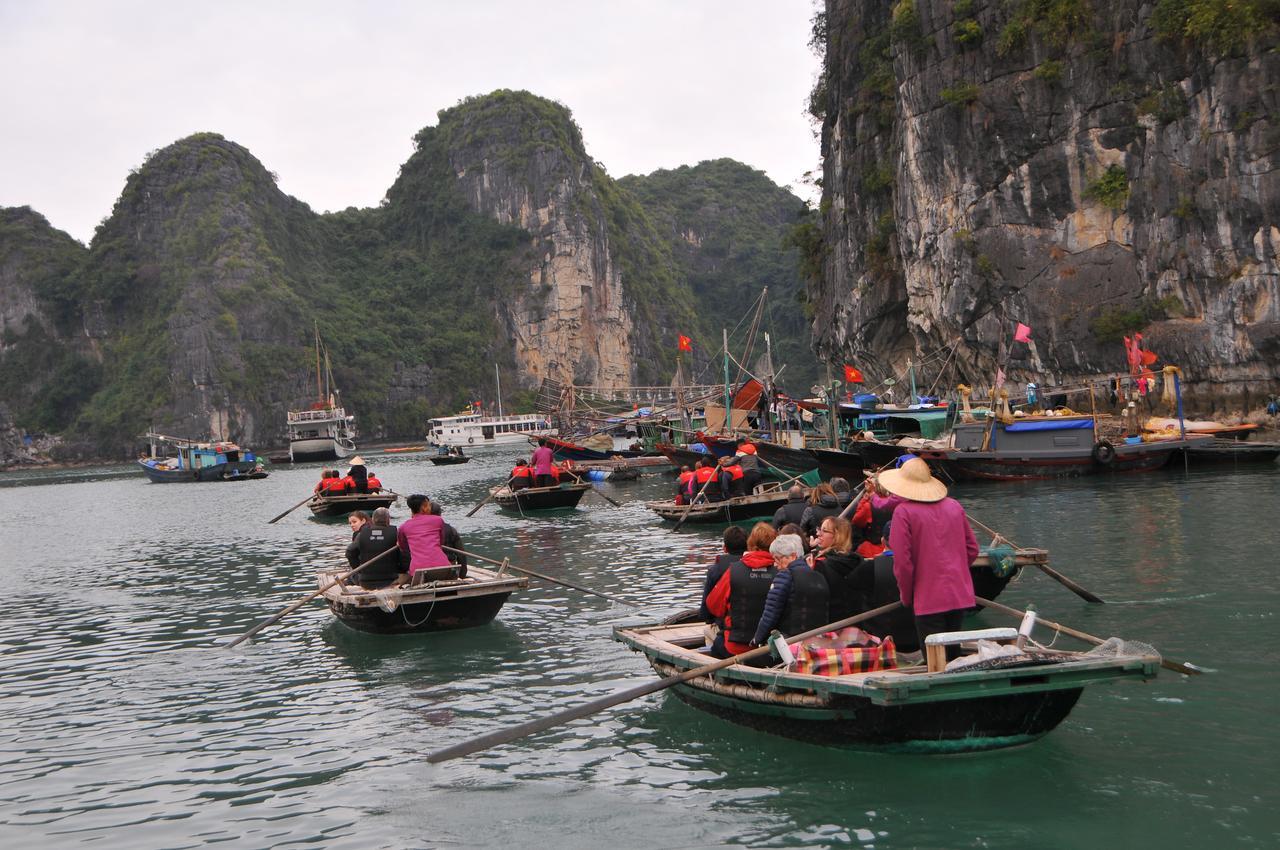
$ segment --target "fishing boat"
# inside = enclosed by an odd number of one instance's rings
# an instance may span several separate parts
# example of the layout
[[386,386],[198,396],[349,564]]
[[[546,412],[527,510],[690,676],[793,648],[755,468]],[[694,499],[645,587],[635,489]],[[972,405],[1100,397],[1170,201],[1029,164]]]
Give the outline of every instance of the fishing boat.
[[[150,455],[136,461],[144,474],[154,483],[202,481],[246,480],[252,478],[265,478],[267,473],[260,459],[251,452],[229,441],[200,442],[149,432],[146,436],[150,442]],[[170,447],[172,454],[163,456],[159,453],[161,445]]]
[[550,436],[530,436],[530,442],[539,445],[544,445],[552,449],[554,457],[562,460],[585,461],[606,460],[618,457],[625,458],[636,458],[652,454],[642,449],[612,449],[613,439],[601,434],[608,443],[608,447],[597,448],[577,444]]
[[660,442],[655,447],[657,451],[669,461],[671,465],[678,469],[684,466],[692,468],[700,460],[718,461],[718,457],[709,451],[702,451],[689,447],[677,446],[673,444]]
[[1191,445],[1183,450],[1188,462],[1198,465],[1237,464],[1272,464],[1280,455],[1280,443],[1268,442],[1252,442],[1231,438],[1214,438],[1208,441]]
[[[1030,743],[1054,729],[1071,711],[1086,685],[1124,679],[1147,681],[1156,677],[1162,660],[1149,646],[1115,641],[1087,653],[1033,649],[952,671],[930,672],[929,667],[915,666],[833,676],[792,672],[786,667],[760,668],[737,664],[675,684],[672,689],[684,702],[732,722],[779,736],[841,748],[938,754],[981,751]],[[714,661],[704,650],[703,623],[615,627],[613,637],[644,656],[656,674],[665,677],[691,672]]]
[[384,491],[376,493],[348,493],[333,495],[316,494],[306,504],[314,516],[324,518],[334,518],[344,516],[358,510],[369,513],[379,508],[390,508],[398,498],[398,494]]
[[575,508],[586,492],[591,489],[591,485],[586,483],[574,483],[545,487],[533,487],[523,488],[512,491],[508,486],[504,485],[493,490],[493,501],[503,509],[522,512]]
[[860,454],[821,447],[816,447],[810,450],[816,461],[822,478],[842,477],[851,482],[860,481],[864,476],[864,462]]
[[673,500],[648,501],[644,505],[664,520],[675,522],[696,523],[734,523],[757,519],[771,519],[775,512],[788,501],[787,491],[774,483],[759,486],[758,492],[717,502],[711,501],[699,502],[691,506],[678,504]]
[[447,450],[442,446],[439,452],[429,457],[430,462],[434,465],[438,466],[443,465],[452,465],[463,464],[469,462],[471,458],[463,453],[460,448],[452,447]]
[[1209,441],[1209,436],[1148,441],[1138,437],[1108,439],[1100,435],[1093,416],[1029,416],[1008,422],[992,419],[987,422],[961,422],[954,425],[951,447],[915,450],[917,454],[945,475],[957,480],[1021,480],[1079,476],[1109,472],[1144,472],[1163,467],[1177,451]]
[[316,398],[305,409],[288,411],[286,421],[289,444],[289,457],[291,462],[319,461],[345,458],[355,453],[355,419],[339,402],[339,393],[334,385],[328,352],[322,345],[317,327],[315,333]]
[[800,474],[820,467],[811,449],[805,448],[795,448],[770,441],[759,440],[753,441],[756,447],[758,456],[766,463],[789,474]]
[[319,571],[318,580],[320,587],[332,585],[322,594],[330,609],[340,622],[358,631],[377,634],[399,634],[453,630],[480,626],[492,621],[514,591],[528,587],[529,579],[469,565],[465,578],[399,588],[368,590],[355,585],[333,584],[343,571],[336,570]]

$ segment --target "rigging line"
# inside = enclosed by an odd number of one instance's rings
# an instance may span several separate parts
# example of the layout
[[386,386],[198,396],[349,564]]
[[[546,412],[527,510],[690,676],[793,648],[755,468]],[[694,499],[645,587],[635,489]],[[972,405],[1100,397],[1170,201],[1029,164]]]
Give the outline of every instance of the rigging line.
[[948,367],[953,361],[957,351],[958,339],[950,345],[950,353],[947,358],[934,381],[930,386],[927,394],[932,396],[937,386],[941,381]]
[[[744,349],[743,359],[749,362],[751,358],[756,337],[764,309],[767,289],[765,286],[757,300],[755,312]],[[742,374],[748,371],[738,362],[739,370],[735,378],[735,384],[741,383]]]

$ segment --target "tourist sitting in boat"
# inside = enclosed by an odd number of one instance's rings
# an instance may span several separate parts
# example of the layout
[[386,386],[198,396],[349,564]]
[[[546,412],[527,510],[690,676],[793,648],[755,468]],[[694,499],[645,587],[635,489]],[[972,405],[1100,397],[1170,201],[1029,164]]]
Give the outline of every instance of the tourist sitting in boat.
[[373,493],[379,493],[382,489],[382,483],[374,473],[370,472],[367,478],[367,484],[368,492]]
[[776,530],[789,523],[800,523],[807,505],[805,500],[806,492],[804,488],[797,484],[793,484],[788,491],[786,504],[776,510],[772,522],[773,526]]
[[837,516],[824,518],[817,529],[817,545],[807,559],[815,571],[826,579],[829,595],[829,606],[827,622],[833,622],[866,611],[866,598],[872,588],[874,573],[872,565],[853,551],[851,526],[848,520]]
[[708,568],[703,587],[699,611],[699,615],[703,622],[711,623],[719,621],[707,608],[707,598],[720,580],[731,564],[741,559],[747,548],[747,533],[741,526],[731,525],[723,532],[723,552],[717,555],[712,565]]
[[767,595],[776,571],[773,558],[768,549],[775,539],[776,533],[769,524],[761,522],[754,526],[747,540],[747,549],[741,558],[730,565],[707,597],[707,610],[723,624],[710,649],[710,654],[717,658],[728,658],[751,650],[749,643],[753,636],[760,617],[763,613]]
[[315,488],[315,492],[323,496],[343,495],[346,491],[346,487],[344,479],[340,478],[337,469],[327,469],[322,471],[322,476],[320,481]]
[[[346,550],[347,561],[354,568],[365,563],[391,549],[397,548],[398,528],[390,524],[391,516],[388,508],[378,508],[373,513],[371,520],[361,527]],[[357,574],[356,579],[362,587],[373,589],[386,587],[404,580],[403,571],[401,567],[401,556],[398,552],[382,558]]]
[[[449,560],[459,569],[458,578],[465,578],[467,574],[467,559],[460,534],[452,525],[444,521],[442,529],[441,542],[443,547],[449,547],[444,550]],[[432,515],[443,518],[443,509],[440,503],[430,501],[430,510]]]
[[736,456],[743,473],[742,487],[744,494],[751,495],[762,479],[756,447],[751,442],[742,442],[736,451]]
[[795,635],[828,624],[829,592],[825,578],[810,567],[804,559],[804,546],[801,538],[793,534],[780,534],[769,547],[777,571],[769,588],[764,609],[751,640],[751,646],[761,646],[773,629],[778,627],[785,635]]
[[675,487],[675,503],[678,505],[688,505],[692,497],[690,490],[690,485],[693,479],[693,472],[688,465],[683,465],[679,473]]
[[370,519],[369,515],[362,510],[357,510],[348,515],[347,519],[352,535],[353,540],[363,526],[367,524]]
[[513,491],[530,487],[532,486],[533,478],[533,470],[524,459],[518,459],[509,476],[509,488]]
[[856,534],[861,538],[855,549],[858,554],[865,558],[873,558],[886,550],[884,531],[891,518],[896,507],[904,501],[901,497],[889,494],[879,487],[874,476],[868,480],[863,496],[853,514],[852,521]]
[[410,580],[415,583],[458,578],[458,568],[454,566],[441,548],[444,522],[442,518],[430,513],[430,501],[425,495],[413,494],[405,500],[413,515],[398,528],[397,543],[401,551],[402,564],[407,561]]
[[829,483],[836,497],[838,507],[842,515],[852,500],[851,486],[847,478],[836,476],[831,478]]
[[[979,552],[979,547],[963,507],[947,495],[947,487],[932,475],[926,461],[913,457],[899,468],[879,473],[877,482],[884,490],[905,500],[895,508],[890,526],[889,545],[893,552],[893,569],[904,606],[912,607],[921,646],[929,634],[961,630],[964,613],[976,604],[970,569]],[[959,656],[959,646],[947,646],[948,661]]]
[[728,498],[739,497],[745,495],[744,488],[744,472],[735,456],[727,456],[720,458],[719,462],[718,481],[722,493]]
[[808,503],[801,516],[800,524],[806,541],[811,541],[815,534],[822,520],[830,516],[838,516],[841,510],[835,493],[830,483],[823,482],[811,489],[808,495]]
[[364,494],[369,492],[368,483],[368,471],[363,460],[360,456],[352,457],[346,479],[349,483],[349,487],[348,492],[360,493]]
[[717,502],[723,500],[722,493],[717,479],[716,468],[716,462],[701,459],[696,462],[694,472],[695,501],[708,501]]
[[553,475],[553,450],[545,444],[541,444],[533,451],[530,463],[535,477],[535,487],[547,487],[554,486],[556,482]]

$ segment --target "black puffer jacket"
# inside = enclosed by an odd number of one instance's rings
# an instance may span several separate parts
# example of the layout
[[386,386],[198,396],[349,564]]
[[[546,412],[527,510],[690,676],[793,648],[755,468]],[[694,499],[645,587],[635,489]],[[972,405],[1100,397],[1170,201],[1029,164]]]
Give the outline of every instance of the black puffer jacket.
[[842,553],[831,551],[815,561],[814,569],[826,579],[829,591],[830,623],[867,611],[867,601],[874,585],[874,569],[871,563],[854,553]]
[[828,494],[823,494],[820,498],[818,505],[808,505],[803,512],[800,524],[806,536],[810,537],[815,534],[823,519],[840,514],[841,508],[835,496]]

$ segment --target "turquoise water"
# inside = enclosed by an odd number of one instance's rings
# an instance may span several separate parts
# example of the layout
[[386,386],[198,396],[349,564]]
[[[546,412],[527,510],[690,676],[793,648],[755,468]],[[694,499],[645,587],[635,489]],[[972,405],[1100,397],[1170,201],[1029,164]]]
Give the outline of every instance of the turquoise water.
[[[1041,574],[1026,573],[1001,599],[1091,633],[1140,639],[1214,671],[1194,679],[1165,672],[1151,684],[1118,683],[1088,690],[1065,723],[1034,745],[989,753],[943,757],[848,753],[751,733],[659,694],[465,760],[427,766],[426,752],[645,681],[651,674],[643,659],[608,638],[613,625],[651,620],[695,603],[704,567],[718,548],[717,531],[691,527],[674,534],[639,502],[667,492],[667,477],[597,487],[625,504],[620,510],[588,495],[579,510],[540,520],[483,508],[471,519],[463,516],[505,472],[514,452],[480,454],[467,465],[435,468],[420,454],[368,458],[389,487],[441,500],[471,549],[635,601],[636,609],[534,581],[488,627],[435,636],[381,637],[352,633],[315,601],[233,652],[217,647],[315,587],[314,569],[340,563],[347,526],[315,521],[302,509],[269,526],[265,522],[308,492],[320,466],[280,469],[261,482],[155,485],[125,466],[0,477],[0,539],[4,540],[0,696],[0,840],[5,846],[171,848],[221,843],[237,847],[887,847],[1273,847],[1280,843],[1280,725],[1276,724],[1280,581],[1276,576],[1278,471],[1163,473],[1106,479],[953,488],[972,514],[1022,545],[1049,548],[1053,565],[1110,603],[1090,607]],[[983,614],[974,624],[1005,625],[997,615]]]

